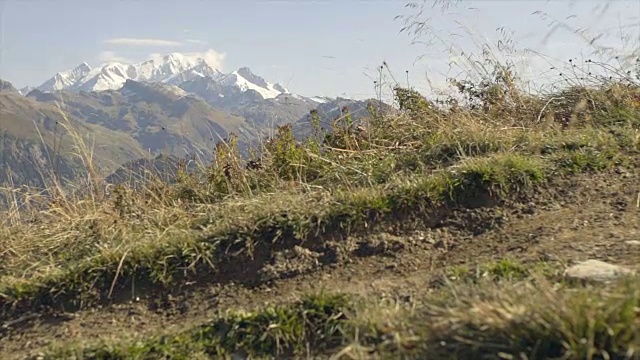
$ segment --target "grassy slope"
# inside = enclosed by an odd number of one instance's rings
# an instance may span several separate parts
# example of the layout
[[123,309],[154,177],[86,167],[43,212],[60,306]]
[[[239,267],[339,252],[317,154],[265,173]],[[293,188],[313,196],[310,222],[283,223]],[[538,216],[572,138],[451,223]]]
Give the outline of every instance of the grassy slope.
[[[72,170],[86,172],[86,165],[81,164],[83,160],[92,160],[101,166],[100,170],[107,172],[116,168],[120,161],[125,162],[140,157],[144,152],[138,143],[128,135],[96,125],[87,123],[82,120],[61,111],[54,103],[40,103],[16,93],[2,92],[0,96],[0,126],[4,140],[3,144],[4,156],[3,160],[10,167],[14,167],[13,171],[21,171],[21,166],[28,166],[24,162],[31,150],[18,148],[15,144],[22,142],[29,145],[33,149],[44,145],[46,151],[39,160],[46,165],[59,159],[69,164]],[[33,168],[37,168],[47,176],[51,176],[49,167],[38,164],[29,164]],[[59,174],[67,178],[73,174]]]
[[[29,97],[20,96],[17,92],[3,91],[0,97],[1,109],[0,126],[3,131],[5,151],[3,157],[11,168],[22,176],[14,179],[14,183],[20,185],[41,172],[50,177],[51,170],[49,164],[57,159],[65,165],[56,167],[64,178],[73,178],[87,170],[84,164],[89,156],[99,177],[107,175],[126,162],[148,157],[148,151],[160,151],[182,157],[187,153],[206,159],[210,157],[209,150],[220,140],[228,137],[230,133],[239,134],[239,145],[244,149],[251,143],[259,143],[263,134],[267,132],[266,124],[253,124],[244,119],[254,117],[252,111],[257,111],[261,118],[269,118],[277,109],[281,112],[290,108],[275,101],[268,101],[254,109],[248,107],[238,116],[211,107],[203,100],[190,96],[182,98],[182,94],[175,94],[167,85],[130,82],[121,90],[95,93],[91,92],[74,93],[64,91],[51,94],[33,94]],[[305,111],[297,110],[288,115],[289,120],[298,120]],[[42,156],[33,159],[27,154],[43,152]],[[43,186],[41,181],[29,185]],[[5,178],[0,177],[0,181],[7,182]]]
[[[28,309],[67,303],[88,307],[135,283],[168,290],[190,280],[239,281],[253,274],[237,270],[238,264],[249,269],[265,265],[274,249],[298,246],[317,249],[340,234],[363,234],[397,222],[430,227],[454,208],[492,205],[523,200],[536,189],[557,184],[558,179],[622,168],[637,170],[640,149],[638,88],[609,84],[594,90],[576,89],[553,96],[565,98],[570,112],[586,97],[594,107],[573,114],[578,117],[567,127],[550,119],[537,120],[547,99],[528,97],[517,102],[497,102],[489,112],[464,108],[454,111],[437,110],[415,94],[397,91],[405,115],[394,117],[376,117],[364,133],[337,128],[328,143],[332,147],[322,149],[313,141],[298,147],[285,127],[267,149],[259,170],[244,170],[232,150],[220,146],[217,160],[207,169],[208,181],[186,177],[177,185],[158,184],[141,194],[119,187],[110,199],[97,202],[64,202],[62,207],[40,215],[39,222],[12,226],[0,239],[3,248],[0,284],[2,316],[8,319]],[[640,344],[633,331],[639,328],[637,282],[607,288],[554,291],[542,280],[523,287],[511,282],[488,287],[464,286],[470,297],[450,298],[451,294],[441,294],[450,304],[422,298],[416,308],[396,307],[325,294],[296,304],[252,313],[225,315],[200,328],[166,337],[142,339],[140,343],[115,343],[84,349],[95,358],[155,358],[169,352],[173,357],[226,354],[240,349],[254,354],[287,353],[331,353],[350,343],[376,349],[379,356],[392,358],[396,352],[411,357],[451,350],[466,359],[476,351],[487,354],[529,354],[580,357],[602,350],[621,356]],[[66,347],[51,354],[53,358],[76,351]],[[365,351],[354,346],[344,351]]]
[[225,138],[229,132],[236,131],[243,123],[243,119],[209,107],[204,101],[191,97],[183,98],[179,95],[169,93],[163,88],[141,83],[133,83],[120,90],[96,93],[84,93],[59,92],[54,94],[56,101],[60,103],[65,112],[81,118],[87,123],[95,124],[108,129],[116,130],[136,140],[142,149],[163,150],[175,154],[184,155],[182,147],[196,146],[200,149],[210,148],[214,142],[210,139],[218,140],[216,133]]
[[[204,102],[194,98],[180,99],[170,94],[162,94],[160,90],[140,85],[142,97],[127,99],[118,92],[73,94],[65,92],[55,93],[48,101],[37,101],[14,92],[4,91],[0,94],[0,128],[2,132],[4,153],[3,158],[9,168],[25,176],[14,181],[29,180],[31,173],[42,172],[46,176],[52,176],[49,164],[59,158],[65,165],[57,168],[68,170],[60,176],[74,179],[79,173],[86,174],[88,160],[94,165],[97,177],[107,175],[126,162],[148,156],[147,149],[167,151],[184,156],[184,147],[211,148],[214,142],[245,125],[243,119],[211,108]],[[249,128],[246,140],[252,139]],[[39,152],[44,152],[41,156],[31,159]],[[43,186],[39,181],[30,185]],[[0,176],[3,182],[8,180]],[[144,96],[151,100],[144,101]]]
[[[2,115],[0,119],[3,131],[16,137],[31,139],[35,141],[40,141],[40,137],[38,132],[42,133],[42,139],[47,146],[53,148],[54,142],[54,138],[53,133],[56,121],[59,123],[58,128],[59,133],[63,131],[62,125],[64,124],[71,127],[79,133],[88,133],[97,132],[97,141],[104,141],[108,140],[119,141],[127,145],[126,139],[122,136],[117,137],[115,131],[110,131],[90,124],[86,124],[73,117],[65,121],[65,115],[54,103],[40,103],[16,93],[10,93],[4,92],[0,94],[0,101],[2,104]],[[67,139],[62,146],[64,151],[69,151],[71,146],[74,144],[72,139]],[[53,121],[45,121],[48,118]],[[104,142],[98,143],[104,146]],[[34,127],[34,122],[38,127]]]

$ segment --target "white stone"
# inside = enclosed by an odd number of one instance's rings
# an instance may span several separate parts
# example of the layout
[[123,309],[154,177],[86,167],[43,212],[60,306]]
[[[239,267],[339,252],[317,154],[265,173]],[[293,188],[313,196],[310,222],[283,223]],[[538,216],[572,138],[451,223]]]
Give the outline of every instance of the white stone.
[[566,270],[564,274],[567,280],[580,280],[584,281],[607,282],[623,276],[635,274],[635,271],[621,266],[611,264],[598,260],[587,260],[571,267]]

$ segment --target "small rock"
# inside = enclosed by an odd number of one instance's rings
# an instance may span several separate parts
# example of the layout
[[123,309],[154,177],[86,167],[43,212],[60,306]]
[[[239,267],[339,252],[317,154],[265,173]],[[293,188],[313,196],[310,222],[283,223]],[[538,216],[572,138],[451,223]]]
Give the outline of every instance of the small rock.
[[630,241],[626,241],[625,244],[635,246],[640,246],[640,240],[628,240]]
[[565,271],[564,275],[567,280],[579,280],[583,281],[606,282],[613,280],[621,276],[630,275],[635,273],[633,270],[616,265],[611,264],[598,260],[587,260],[571,267]]

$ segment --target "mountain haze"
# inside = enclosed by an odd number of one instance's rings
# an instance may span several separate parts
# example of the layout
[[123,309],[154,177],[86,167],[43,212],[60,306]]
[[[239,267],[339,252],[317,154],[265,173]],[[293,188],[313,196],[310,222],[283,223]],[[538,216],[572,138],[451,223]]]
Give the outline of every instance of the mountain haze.
[[124,133],[135,139],[144,150],[153,154],[164,151],[180,156],[201,152],[211,148],[215,142],[227,137],[230,131],[250,134],[251,129],[239,129],[245,124],[243,119],[212,107],[200,98],[189,94],[177,87],[161,83],[127,80],[121,89],[96,92],[84,92],[59,91],[52,93],[45,93],[34,89],[27,97],[46,103],[59,103],[62,110],[66,113],[81,119],[90,124],[95,124],[108,129]]
[[18,91],[11,83],[0,79],[0,91],[3,91],[17,93]]

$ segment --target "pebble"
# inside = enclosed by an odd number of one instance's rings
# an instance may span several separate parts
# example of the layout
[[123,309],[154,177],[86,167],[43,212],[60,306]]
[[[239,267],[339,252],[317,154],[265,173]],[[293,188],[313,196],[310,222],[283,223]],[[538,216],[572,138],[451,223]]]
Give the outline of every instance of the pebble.
[[635,271],[624,267],[597,260],[592,259],[577,264],[566,269],[564,275],[567,280],[589,281],[594,282],[608,282],[623,276],[635,274]]

